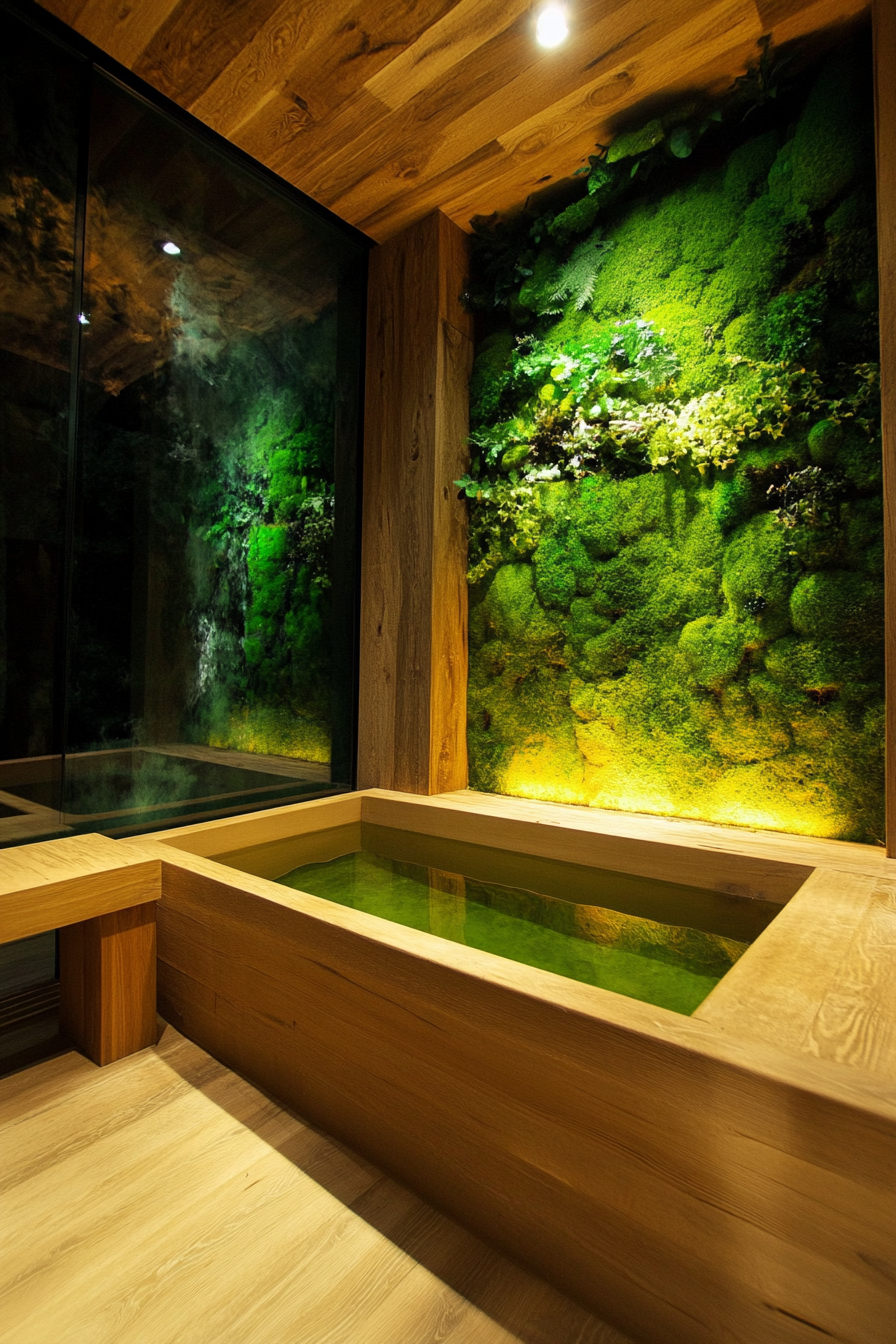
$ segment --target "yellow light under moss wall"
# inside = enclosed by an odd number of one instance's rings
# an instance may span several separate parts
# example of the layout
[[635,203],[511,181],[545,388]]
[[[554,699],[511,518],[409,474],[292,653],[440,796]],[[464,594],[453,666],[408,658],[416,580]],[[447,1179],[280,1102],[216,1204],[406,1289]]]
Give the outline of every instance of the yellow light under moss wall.
[[833,809],[817,806],[805,809],[768,796],[750,780],[740,779],[741,791],[731,778],[714,786],[697,787],[687,800],[630,763],[614,762],[611,767],[570,770],[561,745],[546,739],[534,740],[513,755],[503,771],[497,791],[502,794],[541,801],[657,816],[673,817],[758,830],[770,830],[824,838],[838,838],[846,819]]
[[283,708],[274,706],[261,706],[234,711],[230,714],[227,725],[209,734],[208,746],[257,754],[281,756],[318,764],[329,764],[331,759],[330,736],[328,726],[316,720],[303,718]]

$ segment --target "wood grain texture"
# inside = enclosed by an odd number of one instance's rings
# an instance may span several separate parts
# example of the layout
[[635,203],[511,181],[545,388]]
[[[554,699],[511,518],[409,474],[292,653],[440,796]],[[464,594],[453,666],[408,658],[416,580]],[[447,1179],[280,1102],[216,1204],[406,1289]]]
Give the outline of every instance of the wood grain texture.
[[106,1065],[156,1043],[156,905],[155,901],[66,926],[59,935],[60,986],[59,1031],[97,1065]]
[[878,246],[880,295],[880,325],[885,549],[887,706],[886,836],[888,853],[896,856],[896,8],[891,0],[875,0],[873,11],[875,62],[875,102]]
[[896,1104],[892,1084],[857,1066],[771,1048],[715,1027],[376,919],[173,850],[164,862],[165,895],[160,907],[160,995],[165,1015],[206,1049],[362,1151],[443,1208],[647,1344],[783,1343],[828,1335],[857,1344],[889,1344],[894,1309],[892,1251],[896,1220]]
[[896,878],[896,864],[879,848],[860,844],[600,809],[548,803],[463,790],[423,799],[391,791],[369,790],[361,794],[361,820],[505,848],[699,886],[740,896],[754,896],[782,903],[788,900],[816,866],[882,878]]
[[858,1067],[896,1083],[896,883],[818,869],[693,1015],[738,1036]]
[[115,842],[119,852],[130,853],[145,859],[150,852],[158,860],[165,850],[155,849],[156,844],[179,849],[198,855],[213,856],[266,844],[323,829],[360,822],[363,794],[353,793],[278,807],[254,813],[154,832],[149,840],[145,838],[130,838]]
[[155,1038],[156,975],[155,904],[160,894],[161,866],[158,850],[141,850],[139,845],[124,847],[101,835],[87,835],[18,847],[0,855],[0,942],[6,943],[58,928],[60,932],[60,1030],[95,1062],[102,1065],[151,1044]]
[[149,857],[136,846],[123,849],[115,841],[99,835],[87,835],[21,846],[0,853],[0,943],[5,943],[158,899],[161,868],[156,850]]
[[868,9],[869,0],[615,0],[584,0],[574,7],[572,40],[554,51],[543,51],[534,42],[532,5],[516,0],[220,0],[157,0],[124,6],[105,0],[44,0],[47,9],[268,166],[381,242],[438,209],[464,228],[472,216],[515,207],[546,183],[567,177],[640,103],[697,89],[720,92],[756,58],[758,37],[769,32],[779,44],[856,17]]
[[377,786],[430,794],[466,784],[466,518],[454,484],[466,466],[467,387],[472,357],[472,320],[459,301],[466,284],[466,236],[443,215],[436,213],[374,252],[370,263],[363,497],[358,777],[362,787]]
[[5,1156],[0,1181],[4,1254],[0,1280],[0,1339],[6,1344],[146,1344],[222,1343],[226,1344],[464,1344],[628,1344],[623,1336],[503,1257],[353,1153],[285,1111],[168,1027],[158,1046],[100,1072],[73,1053],[0,1082],[0,1143]]
[[733,894],[786,902],[816,867],[896,881],[896,861],[888,858],[882,847],[650,815],[548,803],[484,793],[466,789],[428,797],[389,790],[373,789],[155,833],[150,841],[137,837],[116,842],[121,848],[145,859],[162,854],[155,843],[212,858],[316,831],[363,821],[480,844],[672,880]]

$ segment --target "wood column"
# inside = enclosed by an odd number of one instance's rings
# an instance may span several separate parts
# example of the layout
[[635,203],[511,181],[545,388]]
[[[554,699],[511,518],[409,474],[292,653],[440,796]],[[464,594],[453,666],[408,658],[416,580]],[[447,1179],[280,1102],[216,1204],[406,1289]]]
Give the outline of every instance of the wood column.
[[60,1031],[97,1065],[104,1065],[156,1043],[156,902],[151,902],[105,914],[59,929],[60,968]]
[[468,256],[467,235],[438,211],[375,250],[370,257],[363,492],[358,785],[429,794],[465,787],[467,780],[466,727],[466,678],[467,674],[466,507],[453,484],[467,467],[468,381],[472,358],[472,319],[459,302],[466,283]]
[[887,749],[886,774],[886,840],[888,856],[896,856],[896,0],[874,0],[873,15],[875,62],[875,101],[880,302],[880,324],[885,528]]

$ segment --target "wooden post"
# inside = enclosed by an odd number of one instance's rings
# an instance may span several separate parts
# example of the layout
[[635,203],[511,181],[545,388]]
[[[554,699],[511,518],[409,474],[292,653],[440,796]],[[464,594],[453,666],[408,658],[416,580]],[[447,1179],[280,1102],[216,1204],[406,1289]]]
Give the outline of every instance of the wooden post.
[[99,916],[60,928],[60,1032],[97,1065],[104,1065],[156,1043],[156,905],[154,901]]
[[459,301],[467,278],[467,236],[438,211],[373,251],[370,264],[363,493],[358,785],[429,794],[465,787],[467,780],[466,727],[467,627],[466,558],[466,512],[453,483],[467,468],[468,382],[472,356],[472,320]]
[[874,0],[873,15],[875,62],[875,99],[880,307],[881,375],[885,528],[887,747],[886,776],[886,840],[888,856],[896,856],[896,3],[892,0]]

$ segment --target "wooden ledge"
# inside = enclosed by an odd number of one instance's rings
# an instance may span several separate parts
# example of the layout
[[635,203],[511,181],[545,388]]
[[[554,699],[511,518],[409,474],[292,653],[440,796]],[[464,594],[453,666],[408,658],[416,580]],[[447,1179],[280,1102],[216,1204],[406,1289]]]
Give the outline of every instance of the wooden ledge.
[[101,835],[85,835],[23,845],[0,853],[0,943],[10,942],[159,899],[161,875],[158,855],[144,853],[137,847],[123,848],[120,843]]
[[95,1063],[103,1065],[156,1043],[156,904],[161,894],[162,866],[157,852],[124,847],[102,835],[86,835],[27,845],[0,855],[0,942],[5,943],[55,929],[60,929],[60,1030]]

